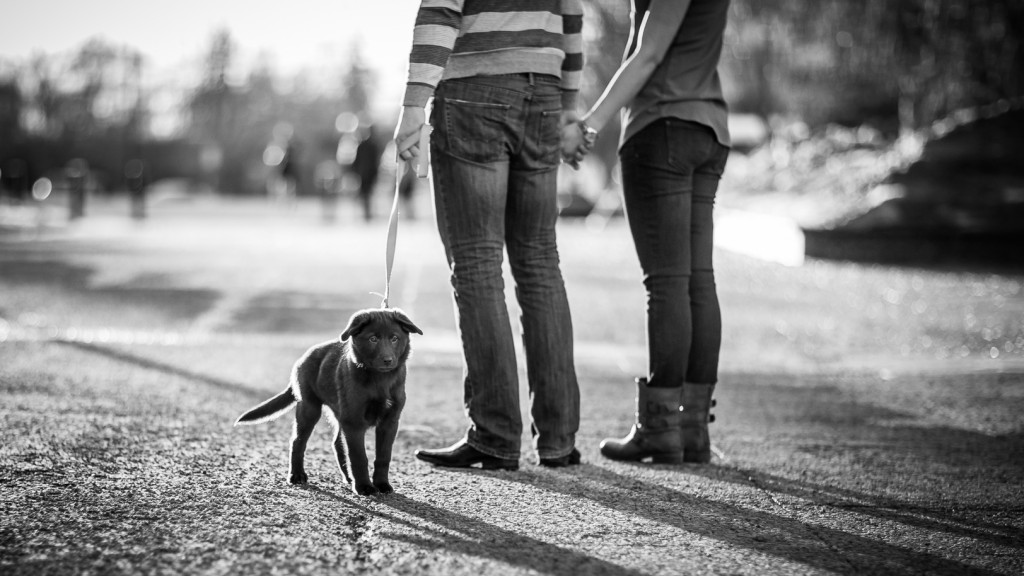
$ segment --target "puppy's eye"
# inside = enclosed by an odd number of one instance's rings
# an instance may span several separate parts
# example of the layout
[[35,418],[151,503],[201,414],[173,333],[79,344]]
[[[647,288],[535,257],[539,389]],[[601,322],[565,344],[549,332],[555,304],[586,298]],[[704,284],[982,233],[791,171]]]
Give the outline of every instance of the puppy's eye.
[[377,343],[379,339],[376,335],[372,335],[374,336],[370,336],[368,340],[372,343]]
[[397,334],[391,336],[391,341],[392,343],[396,343],[399,341],[399,337]]

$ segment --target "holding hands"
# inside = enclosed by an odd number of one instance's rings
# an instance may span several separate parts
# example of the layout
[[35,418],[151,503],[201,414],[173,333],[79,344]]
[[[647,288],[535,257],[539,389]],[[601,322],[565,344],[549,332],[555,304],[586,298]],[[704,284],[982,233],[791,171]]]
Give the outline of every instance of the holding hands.
[[586,124],[573,113],[565,113],[562,117],[561,140],[560,146],[563,161],[578,170],[580,161],[590,152],[597,139],[597,131],[588,128]]

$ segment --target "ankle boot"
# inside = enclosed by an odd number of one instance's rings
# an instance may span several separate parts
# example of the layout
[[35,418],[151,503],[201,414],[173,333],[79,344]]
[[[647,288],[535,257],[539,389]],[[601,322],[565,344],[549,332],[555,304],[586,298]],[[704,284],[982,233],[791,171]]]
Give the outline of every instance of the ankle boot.
[[677,464],[683,462],[683,450],[681,429],[682,415],[680,404],[681,388],[648,388],[646,378],[637,378],[636,382],[637,388],[637,400],[636,421],[629,434],[624,439],[604,439],[599,447],[602,455],[612,460],[640,461],[650,457],[656,463],[666,463]]
[[682,428],[683,461],[689,463],[708,463],[711,459],[711,446],[708,427],[708,423],[714,421],[714,416],[710,414],[710,408],[717,404],[712,398],[715,384],[699,384],[687,382],[683,384],[682,397]]

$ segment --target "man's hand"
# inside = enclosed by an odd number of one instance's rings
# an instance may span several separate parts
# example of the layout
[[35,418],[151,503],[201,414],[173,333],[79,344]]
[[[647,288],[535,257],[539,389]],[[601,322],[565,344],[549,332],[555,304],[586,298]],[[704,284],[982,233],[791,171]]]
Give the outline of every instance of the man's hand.
[[561,153],[563,161],[578,170],[580,162],[590,150],[593,142],[588,142],[581,130],[578,122],[579,118],[575,113],[563,113],[561,120],[562,124],[561,131]]
[[411,106],[404,106],[401,113],[394,137],[398,157],[407,161],[419,157],[419,139],[420,131],[425,122],[425,111],[423,107]]

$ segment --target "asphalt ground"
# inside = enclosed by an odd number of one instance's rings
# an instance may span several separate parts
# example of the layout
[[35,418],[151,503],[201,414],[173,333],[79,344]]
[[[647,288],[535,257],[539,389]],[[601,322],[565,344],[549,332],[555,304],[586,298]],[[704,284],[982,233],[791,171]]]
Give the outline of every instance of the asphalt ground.
[[629,236],[622,220],[561,222],[559,230],[563,267],[573,313],[582,405],[579,467],[553,470],[536,466],[526,437],[519,472],[438,470],[413,458],[415,448],[448,445],[464,432],[460,355],[443,252],[429,217],[401,222],[391,304],[404,308],[426,333],[414,338],[405,409],[392,467],[393,496],[358,498],[343,484],[330,450],[330,427],[322,422],[309,443],[309,487],[288,486],[286,475],[290,415],[262,426],[232,428],[236,415],[282,389],[292,362],[310,345],[337,336],[352,311],[381,304],[385,222],[363,223],[349,210],[327,225],[311,201],[290,208],[258,202],[202,198],[158,203],[146,222],[132,222],[118,202],[92,205],[87,219],[65,226],[58,211],[43,215],[8,209],[0,234],[0,573],[124,573],[647,574],[1021,574],[1024,565],[1024,276],[873,266],[810,260],[788,267],[766,252],[774,233],[723,209],[719,227],[728,232],[715,256],[725,327],[711,466],[621,464],[602,459],[596,447],[603,437],[627,433],[633,413],[632,378],[645,372],[643,291]]

